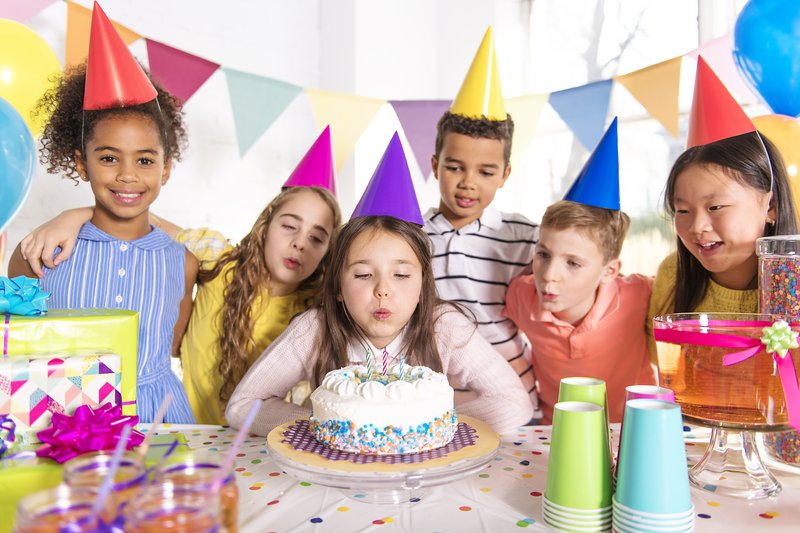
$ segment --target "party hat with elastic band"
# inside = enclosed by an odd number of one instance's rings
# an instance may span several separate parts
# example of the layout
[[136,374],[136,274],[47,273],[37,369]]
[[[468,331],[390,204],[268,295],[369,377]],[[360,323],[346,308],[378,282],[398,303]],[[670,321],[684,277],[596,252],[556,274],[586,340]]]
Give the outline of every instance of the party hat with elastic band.
[[398,135],[396,131],[353,213],[350,220],[365,216],[390,216],[422,226],[423,221],[406,158]]
[[498,121],[507,120],[507,115],[502,94],[494,44],[492,36],[492,30],[491,25],[487,30],[459,91],[450,109],[451,113],[475,119],[479,119],[483,116],[490,120]]
[[283,186],[287,187],[300,186],[325,188],[335,196],[336,194],[334,164],[330,131],[330,126],[326,126],[287,180]]
[[127,47],[100,6],[96,1],[93,9],[83,106],[83,110],[93,110],[131,106],[151,101],[157,97],[157,91]]
[[702,57],[698,57],[698,61],[693,100],[691,110],[687,142],[687,148],[705,145],[719,140],[757,131],[755,126],[710,67]]
[[619,169],[617,119],[616,116],[567,193],[563,199],[583,204],[613,210],[620,210]]

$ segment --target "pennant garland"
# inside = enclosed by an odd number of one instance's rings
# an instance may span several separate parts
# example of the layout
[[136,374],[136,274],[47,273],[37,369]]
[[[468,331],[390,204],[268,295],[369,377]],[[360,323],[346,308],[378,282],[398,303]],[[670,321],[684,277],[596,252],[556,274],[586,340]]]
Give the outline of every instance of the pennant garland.
[[281,81],[227,68],[223,68],[227,81],[233,113],[240,155],[243,157],[252,146],[271,126],[302,90],[299,86]]
[[345,162],[352,152],[358,139],[370,123],[380,108],[385,104],[386,100],[361,97],[350,94],[308,88],[304,89],[310,100],[318,127],[321,131],[328,124],[335,133],[333,137],[333,148],[336,170],[340,171]]
[[[680,78],[680,65],[683,55],[629,73],[554,92],[504,99],[507,110],[515,120],[515,144],[518,154],[529,144],[537,129],[538,118],[546,100],[588,151],[595,146],[603,133],[613,80],[618,81],[672,136],[677,136],[677,94]],[[319,129],[329,124],[338,132],[333,141],[336,166],[339,170],[352,152],[358,139],[386,100],[300,87],[278,80],[223,67],[230,93],[240,155],[244,156],[261,135],[268,130],[299,92],[304,90],[308,94]],[[151,71],[170,91],[186,102],[221,65],[150,39],[146,39]],[[435,125],[449,102],[440,100],[390,101],[402,126],[423,175],[428,179],[429,159],[435,137]],[[731,92],[745,105],[760,101],[739,77],[731,52],[733,35],[729,34],[703,44],[685,55],[694,59],[702,53]],[[67,0],[66,66],[80,63],[87,56],[91,10]],[[51,4],[55,0],[32,0],[22,3],[11,0],[0,0],[0,17],[26,20]],[[129,28],[111,21],[127,46],[143,37]]]
[[679,138],[678,113],[678,100],[680,79],[681,57],[677,57],[625,75],[615,77],[614,80],[620,83],[648,112],[655,119],[675,138]]
[[[83,62],[88,57],[90,32],[92,15],[92,10],[72,2],[67,1],[67,19],[66,42],[65,67],[74,66]],[[130,45],[140,39],[141,35],[118,23],[111,21],[114,28],[122,39],[126,46]]]
[[390,102],[400,122],[425,181],[427,181],[432,173],[431,163],[437,132],[436,128],[439,120],[450,106],[450,100],[406,100],[402,101],[394,100]]
[[183,102],[188,100],[220,66],[220,65],[150,39],[146,39],[151,75],[158,81],[171,93]]

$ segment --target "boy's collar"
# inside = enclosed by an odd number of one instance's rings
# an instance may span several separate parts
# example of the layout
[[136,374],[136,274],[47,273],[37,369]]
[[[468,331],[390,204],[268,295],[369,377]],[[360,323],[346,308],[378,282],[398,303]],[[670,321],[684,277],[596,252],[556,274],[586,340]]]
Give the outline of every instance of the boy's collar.
[[[484,210],[480,217],[473,222],[478,224],[478,228],[485,226],[497,230],[502,226],[502,214],[496,209],[491,206],[487,206]],[[453,227],[451,223],[446,218],[438,209],[432,208],[426,215],[425,219],[427,223],[433,224],[441,232],[452,231]],[[464,227],[468,227],[471,223]]]

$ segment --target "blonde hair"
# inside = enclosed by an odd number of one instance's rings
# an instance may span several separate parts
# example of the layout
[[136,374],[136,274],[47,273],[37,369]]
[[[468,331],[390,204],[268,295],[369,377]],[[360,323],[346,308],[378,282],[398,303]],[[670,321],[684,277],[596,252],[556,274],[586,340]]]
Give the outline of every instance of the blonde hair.
[[619,257],[630,222],[628,215],[621,211],[597,207],[566,200],[561,200],[548,207],[541,221],[541,227],[562,230],[573,228],[583,233],[596,243],[606,263]]
[[326,259],[334,243],[337,230],[341,223],[341,215],[337,201],[328,190],[316,187],[290,187],[285,189],[270,202],[258,217],[251,230],[233,250],[225,253],[213,269],[200,274],[201,283],[213,279],[222,272],[228,263],[234,263],[226,283],[223,306],[220,312],[223,326],[219,340],[220,358],[218,369],[222,378],[219,400],[225,405],[236,386],[248,369],[250,360],[256,348],[253,333],[252,307],[257,297],[267,291],[270,274],[266,261],[267,233],[276,212],[293,197],[306,191],[312,191],[325,201],[334,216],[334,229],[328,250],[315,271],[300,283],[297,290],[309,293],[306,305],[311,306],[319,297],[322,288]]

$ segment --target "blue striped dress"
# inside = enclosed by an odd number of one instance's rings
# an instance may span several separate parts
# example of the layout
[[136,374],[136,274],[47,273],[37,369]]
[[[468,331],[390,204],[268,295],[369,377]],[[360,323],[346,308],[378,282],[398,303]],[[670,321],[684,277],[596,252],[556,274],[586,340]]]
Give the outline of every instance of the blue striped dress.
[[183,384],[171,370],[170,361],[174,327],[179,313],[179,304],[185,293],[185,248],[156,227],[144,237],[128,242],[119,240],[102,231],[90,222],[81,227],[72,256],[54,269],[44,269],[43,289],[51,293],[48,305],[52,308],[107,308],[126,309],[139,312],[139,335],[137,393],[137,414],[142,422],[151,422],[167,392],[172,393],[173,399],[164,419],[164,423],[195,423]]

